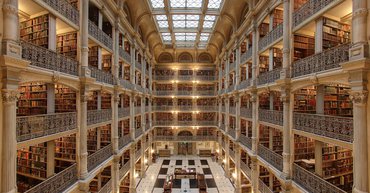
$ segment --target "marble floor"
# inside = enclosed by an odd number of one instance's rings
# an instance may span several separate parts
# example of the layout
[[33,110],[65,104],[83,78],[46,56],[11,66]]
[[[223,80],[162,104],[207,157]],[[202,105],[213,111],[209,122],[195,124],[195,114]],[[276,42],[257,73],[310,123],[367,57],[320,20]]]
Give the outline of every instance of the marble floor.
[[[235,189],[234,188],[229,179],[225,177],[224,171],[222,167],[211,159],[207,157],[189,156],[172,156],[164,158],[161,157],[157,159],[156,163],[152,164],[147,170],[144,178],[136,182],[138,183],[136,191],[139,193],[163,193],[163,184],[166,176],[174,173],[175,168],[190,169],[195,169],[197,173],[204,174],[205,176],[207,187],[207,193],[233,193]],[[173,193],[199,193],[198,189],[195,184],[195,180],[187,179],[181,179],[174,183],[172,190]]]

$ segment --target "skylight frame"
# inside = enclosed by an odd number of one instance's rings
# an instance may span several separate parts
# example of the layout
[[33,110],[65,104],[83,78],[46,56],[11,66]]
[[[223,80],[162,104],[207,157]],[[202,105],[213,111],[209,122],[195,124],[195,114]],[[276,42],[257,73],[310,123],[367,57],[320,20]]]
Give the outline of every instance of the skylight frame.
[[[148,0],[149,4],[152,9],[152,14],[161,37],[163,44],[167,44],[172,43],[172,46],[179,47],[189,47],[189,44],[199,47],[206,48],[211,38],[211,34],[218,20],[219,15],[224,3],[227,0],[208,0],[209,3],[206,6],[205,0],[169,0],[167,1],[163,0]],[[196,35],[187,35],[180,37],[178,33],[192,33]],[[164,8],[161,6],[163,1]],[[157,3],[153,6],[153,2]],[[164,33],[168,33],[165,36]]]

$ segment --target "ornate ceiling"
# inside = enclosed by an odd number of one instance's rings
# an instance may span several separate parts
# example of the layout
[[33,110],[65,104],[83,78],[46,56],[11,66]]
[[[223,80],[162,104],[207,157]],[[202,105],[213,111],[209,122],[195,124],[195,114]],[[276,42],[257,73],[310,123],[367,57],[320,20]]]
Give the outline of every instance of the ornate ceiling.
[[125,0],[127,17],[133,27],[138,31],[144,43],[147,43],[149,49],[157,59],[161,53],[166,52],[173,54],[174,59],[179,54],[184,51],[197,55],[196,53],[207,52],[214,58],[220,53],[222,49],[228,42],[233,34],[244,19],[245,11],[247,4],[247,0]]

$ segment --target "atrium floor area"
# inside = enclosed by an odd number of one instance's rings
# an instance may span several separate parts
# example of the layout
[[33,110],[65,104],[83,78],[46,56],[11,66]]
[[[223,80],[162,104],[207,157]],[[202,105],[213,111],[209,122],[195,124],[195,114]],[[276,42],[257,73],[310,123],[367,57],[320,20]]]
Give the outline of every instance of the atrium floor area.
[[[196,171],[197,174],[204,174],[205,179],[208,193],[215,193],[234,192],[235,189],[230,180],[226,177],[223,168],[216,162],[211,159],[213,158],[194,156],[186,156],[176,155],[178,156],[165,157],[161,157],[156,160],[156,163],[153,163],[147,170],[143,179],[139,183],[137,187],[137,192],[144,193],[163,193],[164,190],[163,187],[167,176],[174,174],[175,170],[178,169],[191,170]],[[196,179],[192,179],[185,177],[184,178],[173,181],[172,189],[172,193],[197,193],[199,192]]]

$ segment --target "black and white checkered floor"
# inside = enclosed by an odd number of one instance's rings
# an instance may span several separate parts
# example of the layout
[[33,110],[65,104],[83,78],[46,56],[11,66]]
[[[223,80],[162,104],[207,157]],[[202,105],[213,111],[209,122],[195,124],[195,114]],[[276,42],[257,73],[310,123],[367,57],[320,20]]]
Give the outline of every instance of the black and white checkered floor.
[[[139,183],[137,187],[137,192],[142,193],[163,193],[163,185],[167,175],[173,174],[176,168],[187,169],[194,169],[197,173],[204,174],[205,176],[207,187],[207,193],[230,193],[234,192],[234,188],[230,182],[224,175],[224,170],[215,162],[213,162],[211,158],[207,158],[195,156],[173,156],[169,158],[159,158],[156,163],[150,166],[146,172],[146,176]],[[172,193],[195,193],[199,192],[198,187],[197,180],[193,179],[180,179],[174,180],[173,189]]]

